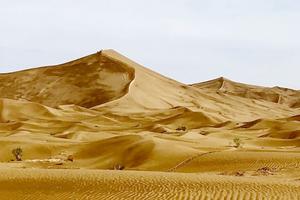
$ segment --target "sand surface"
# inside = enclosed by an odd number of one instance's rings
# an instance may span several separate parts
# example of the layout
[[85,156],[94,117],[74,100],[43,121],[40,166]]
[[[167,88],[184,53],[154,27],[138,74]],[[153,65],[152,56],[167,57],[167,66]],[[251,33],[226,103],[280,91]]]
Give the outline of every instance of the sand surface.
[[159,172],[120,171],[86,170],[54,170],[24,169],[20,170],[2,169],[0,172],[0,195],[9,199],[110,199],[206,199],[294,199],[296,200],[300,198],[300,181],[289,179],[283,181],[270,177],[265,177],[263,180],[259,177],[234,177],[222,175],[204,174],[169,173]]
[[[165,77],[146,68],[111,50],[105,50],[92,55],[60,65],[36,68],[12,73],[0,74],[0,198],[11,199],[300,199],[300,91],[279,87],[269,88],[244,84],[221,78],[197,84],[187,85]],[[11,151],[18,147],[23,149],[23,161],[15,161]],[[234,141],[240,142],[239,148]]]

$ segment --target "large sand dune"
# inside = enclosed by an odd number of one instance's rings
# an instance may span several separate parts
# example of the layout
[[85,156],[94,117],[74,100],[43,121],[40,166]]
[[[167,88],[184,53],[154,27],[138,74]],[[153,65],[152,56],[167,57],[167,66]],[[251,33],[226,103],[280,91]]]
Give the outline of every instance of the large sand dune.
[[[287,89],[278,87],[270,88],[241,84],[222,78],[198,84],[187,85],[165,77],[146,68],[111,50],[105,50],[95,54],[64,64],[4,74],[0,74],[0,198],[23,199],[159,199],[299,199],[300,191],[300,103],[300,91]],[[18,147],[23,148],[23,161],[13,161],[12,149]],[[241,147],[237,147],[234,141],[241,142]],[[119,173],[113,169],[124,169]]]
[[244,84],[235,82],[227,79],[223,77],[220,78],[201,83],[191,85],[198,88],[210,92],[214,92],[225,93],[233,95],[252,99],[263,100],[276,103],[283,104],[287,105],[291,107],[298,108],[300,107],[300,91],[279,87],[278,86],[271,88],[257,86]]

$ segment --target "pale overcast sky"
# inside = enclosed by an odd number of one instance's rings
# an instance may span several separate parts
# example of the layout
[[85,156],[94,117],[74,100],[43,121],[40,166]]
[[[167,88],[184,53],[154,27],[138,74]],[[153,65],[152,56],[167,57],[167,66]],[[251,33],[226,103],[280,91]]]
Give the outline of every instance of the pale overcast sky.
[[277,85],[300,89],[300,0],[294,0],[130,0],[50,0],[46,1],[36,0],[0,0],[0,72],[6,72],[46,65],[58,64],[90,54],[102,49],[114,49],[141,64],[165,75],[185,83],[199,82],[223,76],[236,81],[268,86],[273,86]]

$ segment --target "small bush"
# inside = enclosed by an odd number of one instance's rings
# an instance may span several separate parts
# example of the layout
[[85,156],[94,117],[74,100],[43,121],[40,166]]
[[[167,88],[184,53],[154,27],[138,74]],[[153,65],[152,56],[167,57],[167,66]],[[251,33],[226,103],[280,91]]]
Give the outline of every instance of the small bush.
[[231,172],[223,172],[218,175],[222,175],[231,176],[236,176],[240,177],[245,175],[245,172],[243,171],[235,171]]
[[180,126],[182,127],[179,127],[175,130],[180,131],[186,131],[188,129],[184,126]]
[[254,175],[262,175],[263,176],[274,175],[274,173],[276,170],[277,169],[272,169],[268,167],[264,167],[259,169],[258,169]]
[[239,137],[235,137],[233,140],[234,144],[234,147],[237,148],[241,147],[242,145],[242,141]]
[[22,156],[23,150],[19,147],[17,148],[16,148],[12,150],[12,154],[13,154],[17,161],[22,161]]
[[73,162],[74,160],[74,156],[72,155],[68,155],[67,159],[65,160]]
[[125,168],[126,167],[121,164],[117,164],[115,165],[114,166],[114,170],[124,170]]

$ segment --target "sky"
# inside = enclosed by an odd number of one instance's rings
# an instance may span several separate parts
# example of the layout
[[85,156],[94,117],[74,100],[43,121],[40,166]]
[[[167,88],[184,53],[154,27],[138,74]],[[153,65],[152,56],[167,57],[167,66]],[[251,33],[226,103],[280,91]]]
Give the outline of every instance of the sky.
[[59,64],[91,54],[102,49],[113,49],[135,61],[155,71],[184,83],[196,83],[216,78],[222,76],[235,81],[266,86],[279,86],[300,89],[300,0],[294,0],[146,0],[53,0],[49,1],[31,0],[0,0],[0,73],[10,72],[40,66]]

